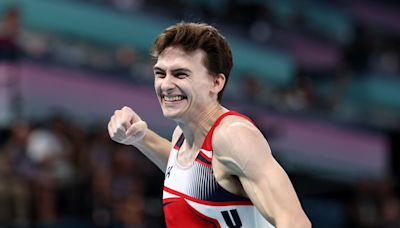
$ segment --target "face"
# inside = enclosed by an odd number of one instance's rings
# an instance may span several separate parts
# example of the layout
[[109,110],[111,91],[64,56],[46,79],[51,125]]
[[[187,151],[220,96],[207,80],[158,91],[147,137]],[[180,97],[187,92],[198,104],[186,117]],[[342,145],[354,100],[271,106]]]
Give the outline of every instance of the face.
[[176,120],[189,120],[195,118],[212,104],[217,101],[217,94],[214,88],[214,82],[213,78],[209,73],[203,63],[203,58],[206,54],[201,50],[197,50],[193,52],[189,53],[184,52],[181,48],[173,47],[167,47],[159,56],[154,68],[155,81],[154,82],[155,90],[159,100],[164,116]]

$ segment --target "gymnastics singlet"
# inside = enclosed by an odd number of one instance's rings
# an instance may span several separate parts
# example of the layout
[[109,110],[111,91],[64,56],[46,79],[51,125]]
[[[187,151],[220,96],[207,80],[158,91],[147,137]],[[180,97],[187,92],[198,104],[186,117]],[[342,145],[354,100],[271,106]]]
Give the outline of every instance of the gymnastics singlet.
[[166,224],[170,228],[224,228],[239,227],[248,228],[273,227],[258,211],[249,199],[234,194],[227,191],[218,184],[214,176],[212,168],[212,158],[213,154],[212,147],[212,137],[214,130],[225,116],[232,115],[242,116],[247,119],[248,118],[236,112],[230,111],[220,116],[213,125],[206,136],[201,149],[192,165],[187,168],[180,167],[177,163],[177,156],[180,146],[183,144],[184,138],[182,134],[169,155],[168,165],[165,173],[165,177],[163,193],[163,206]]

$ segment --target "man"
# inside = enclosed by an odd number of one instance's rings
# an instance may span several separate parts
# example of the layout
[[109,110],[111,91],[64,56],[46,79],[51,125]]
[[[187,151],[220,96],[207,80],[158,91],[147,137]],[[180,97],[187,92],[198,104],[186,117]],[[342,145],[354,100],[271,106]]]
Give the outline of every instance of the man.
[[182,22],[168,28],[156,39],[152,54],[156,60],[154,68],[154,86],[164,116],[173,120],[177,123],[171,142],[148,129],[147,125],[131,108],[125,107],[115,112],[108,125],[110,137],[116,142],[135,146],[165,173],[163,198],[165,219],[168,227],[269,227],[273,224],[277,227],[312,227],[310,222],[302,209],[299,201],[287,175],[273,157],[267,142],[255,125],[245,116],[221,106],[220,100],[232,67],[232,55],[229,45],[222,35],[213,27],[206,24],[188,23]]

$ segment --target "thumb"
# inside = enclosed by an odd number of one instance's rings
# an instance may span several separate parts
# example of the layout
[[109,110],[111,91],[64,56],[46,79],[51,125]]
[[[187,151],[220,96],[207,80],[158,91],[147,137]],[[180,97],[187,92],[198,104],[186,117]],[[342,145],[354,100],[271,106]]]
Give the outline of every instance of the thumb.
[[139,141],[144,138],[145,135],[148,127],[147,128],[147,123],[144,121],[140,120],[140,121],[134,123],[127,129],[126,134],[127,138],[129,138],[131,139],[133,143]]

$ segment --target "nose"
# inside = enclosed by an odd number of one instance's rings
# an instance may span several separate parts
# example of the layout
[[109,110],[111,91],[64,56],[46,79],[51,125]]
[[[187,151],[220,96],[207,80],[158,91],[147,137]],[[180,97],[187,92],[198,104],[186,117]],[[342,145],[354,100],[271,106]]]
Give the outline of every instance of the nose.
[[161,83],[161,87],[162,91],[167,91],[172,90],[176,86],[174,82],[174,78],[169,74],[168,74],[162,79]]

